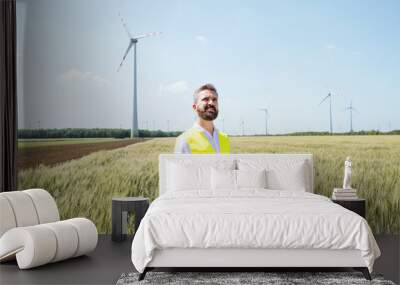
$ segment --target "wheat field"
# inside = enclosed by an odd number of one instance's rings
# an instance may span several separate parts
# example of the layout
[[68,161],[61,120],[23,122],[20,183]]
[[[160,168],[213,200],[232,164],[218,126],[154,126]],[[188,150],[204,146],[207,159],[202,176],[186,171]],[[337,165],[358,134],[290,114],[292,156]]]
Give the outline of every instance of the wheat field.
[[[374,233],[385,233],[400,234],[400,136],[276,136],[272,137],[231,137],[231,153],[312,153],[314,157],[315,176],[314,183],[314,193],[330,196],[333,188],[341,186],[343,177],[343,165],[346,157],[351,155],[353,169],[352,186],[358,189],[358,195],[367,200],[367,219]],[[158,195],[158,154],[163,153],[172,153],[175,142],[175,138],[157,138],[139,144],[135,144],[113,150],[96,152],[76,160],[69,161],[52,167],[40,166],[36,168],[18,171],[18,189],[41,188],[48,190],[56,200],[62,219],[80,216],[90,218],[96,225],[99,233],[111,233],[111,198],[122,196],[144,196],[154,200]]]

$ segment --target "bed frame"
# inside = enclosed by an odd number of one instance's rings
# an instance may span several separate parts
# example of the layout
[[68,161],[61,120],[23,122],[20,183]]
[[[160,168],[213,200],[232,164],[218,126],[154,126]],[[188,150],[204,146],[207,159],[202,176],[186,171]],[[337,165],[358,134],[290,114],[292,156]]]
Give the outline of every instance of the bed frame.
[[[147,272],[159,268],[216,268],[229,268],[235,271],[244,271],[256,268],[262,269],[269,268],[337,268],[349,267],[362,272],[367,281],[372,279],[359,250],[303,249],[284,249],[220,248],[201,249],[195,248],[170,248],[168,249],[157,249],[154,253],[153,259],[139,276],[139,280],[143,280]],[[290,159],[306,161],[307,168],[308,186],[306,191],[313,193],[313,180],[314,174],[312,154],[231,154],[227,155],[221,154],[214,154],[210,155],[200,154],[161,154],[159,157],[159,189],[161,194],[166,193],[167,166],[167,162],[187,157],[193,160],[205,161],[212,159],[230,159],[234,160],[238,158],[265,158],[273,160]]]
[[367,281],[372,279],[359,250],[338,250],[304,249],[240,249],[236,248],[218,249],[194,249],[170,248],[172,249],[156,250],[152,260],[148,265],[143,273],[140,274],[139,280],[142,280],[147,272],[156,268],[234,268],[238,271],[246,271],[246,269],[263,268],[328,268],[349,267],[362,272]]

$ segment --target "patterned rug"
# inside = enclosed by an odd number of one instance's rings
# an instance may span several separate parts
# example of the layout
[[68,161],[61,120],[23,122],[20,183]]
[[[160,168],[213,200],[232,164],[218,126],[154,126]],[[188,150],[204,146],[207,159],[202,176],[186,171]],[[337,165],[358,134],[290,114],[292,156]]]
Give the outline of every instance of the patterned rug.
[[325,284],[332,285],[363,284],[396,285],[392,281],[384,280],[382,276],[372,274],[373,281],[366,280],[361,272],[151,272],[147,273],[144,280],[138,281],[139,273],[132,273],[122,274],[116,283],[117,285],[152,284],[162,285],[165,284],[177,284],[181,285],[186,284],[221,284],[225,285],[238,284],[271,284],[275,285],[280,284],[284,285],[301,284]]

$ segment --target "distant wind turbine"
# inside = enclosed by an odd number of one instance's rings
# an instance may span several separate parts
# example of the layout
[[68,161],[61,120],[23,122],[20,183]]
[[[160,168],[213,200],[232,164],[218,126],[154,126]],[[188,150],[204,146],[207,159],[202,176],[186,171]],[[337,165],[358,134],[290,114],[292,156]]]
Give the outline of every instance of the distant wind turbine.
[[259,110],[266,112],[265,113],[265,135],[268,136],[268,110],[267,108],[263,108]]
[[352,106],[352,100],[350,103],[350,107],[349,105],[345,110],[347,111],[348,109],[350,112],[350,131],[352,134],[353,130],[352,115],[353,110],[354,111],[358,111]]
[[123,63],[131,48],[134,47],[134,85],[133,108],[133,117],[131,134],[131,138],[138,136],[138,122],[137,101],[137,56],[136,43],[137,45],[139,39],[148,37],[153,36],[159,35],[162,33],[160,32],[155,32],[143,34],[142,35],[132,36],[124,20],[120,14],[119,14],[122,24],[130,40],[128,47],[118,68],[117,71],[118,72],[122,66]]
[[330,131],[331,135],[333,133],[332,120],[332,95],[331,93],[327,93],[329,94],[318,104],[320,105],[327,99],[329,98],[329,104],[330,120]]

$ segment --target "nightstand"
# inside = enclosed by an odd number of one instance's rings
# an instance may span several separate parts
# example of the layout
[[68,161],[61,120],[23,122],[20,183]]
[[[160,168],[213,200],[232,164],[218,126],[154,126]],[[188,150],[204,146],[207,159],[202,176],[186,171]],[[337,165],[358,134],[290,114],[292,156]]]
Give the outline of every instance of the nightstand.
[[347,209],[352,211],[365,218],[366,208],[366,201],[365,199],[357,198],[358,199],[349,200],[345,200],[331,199],[333,202],[338,204]]
[[119,198],[112,198],[112,241],[122,241],[126,239],[127,233],[127,225],[128,213],[133,212],[135,215],[135,233],[138,228],[140,223],[146,212],[149,206],[149,199],[142,197],[123,197]]

